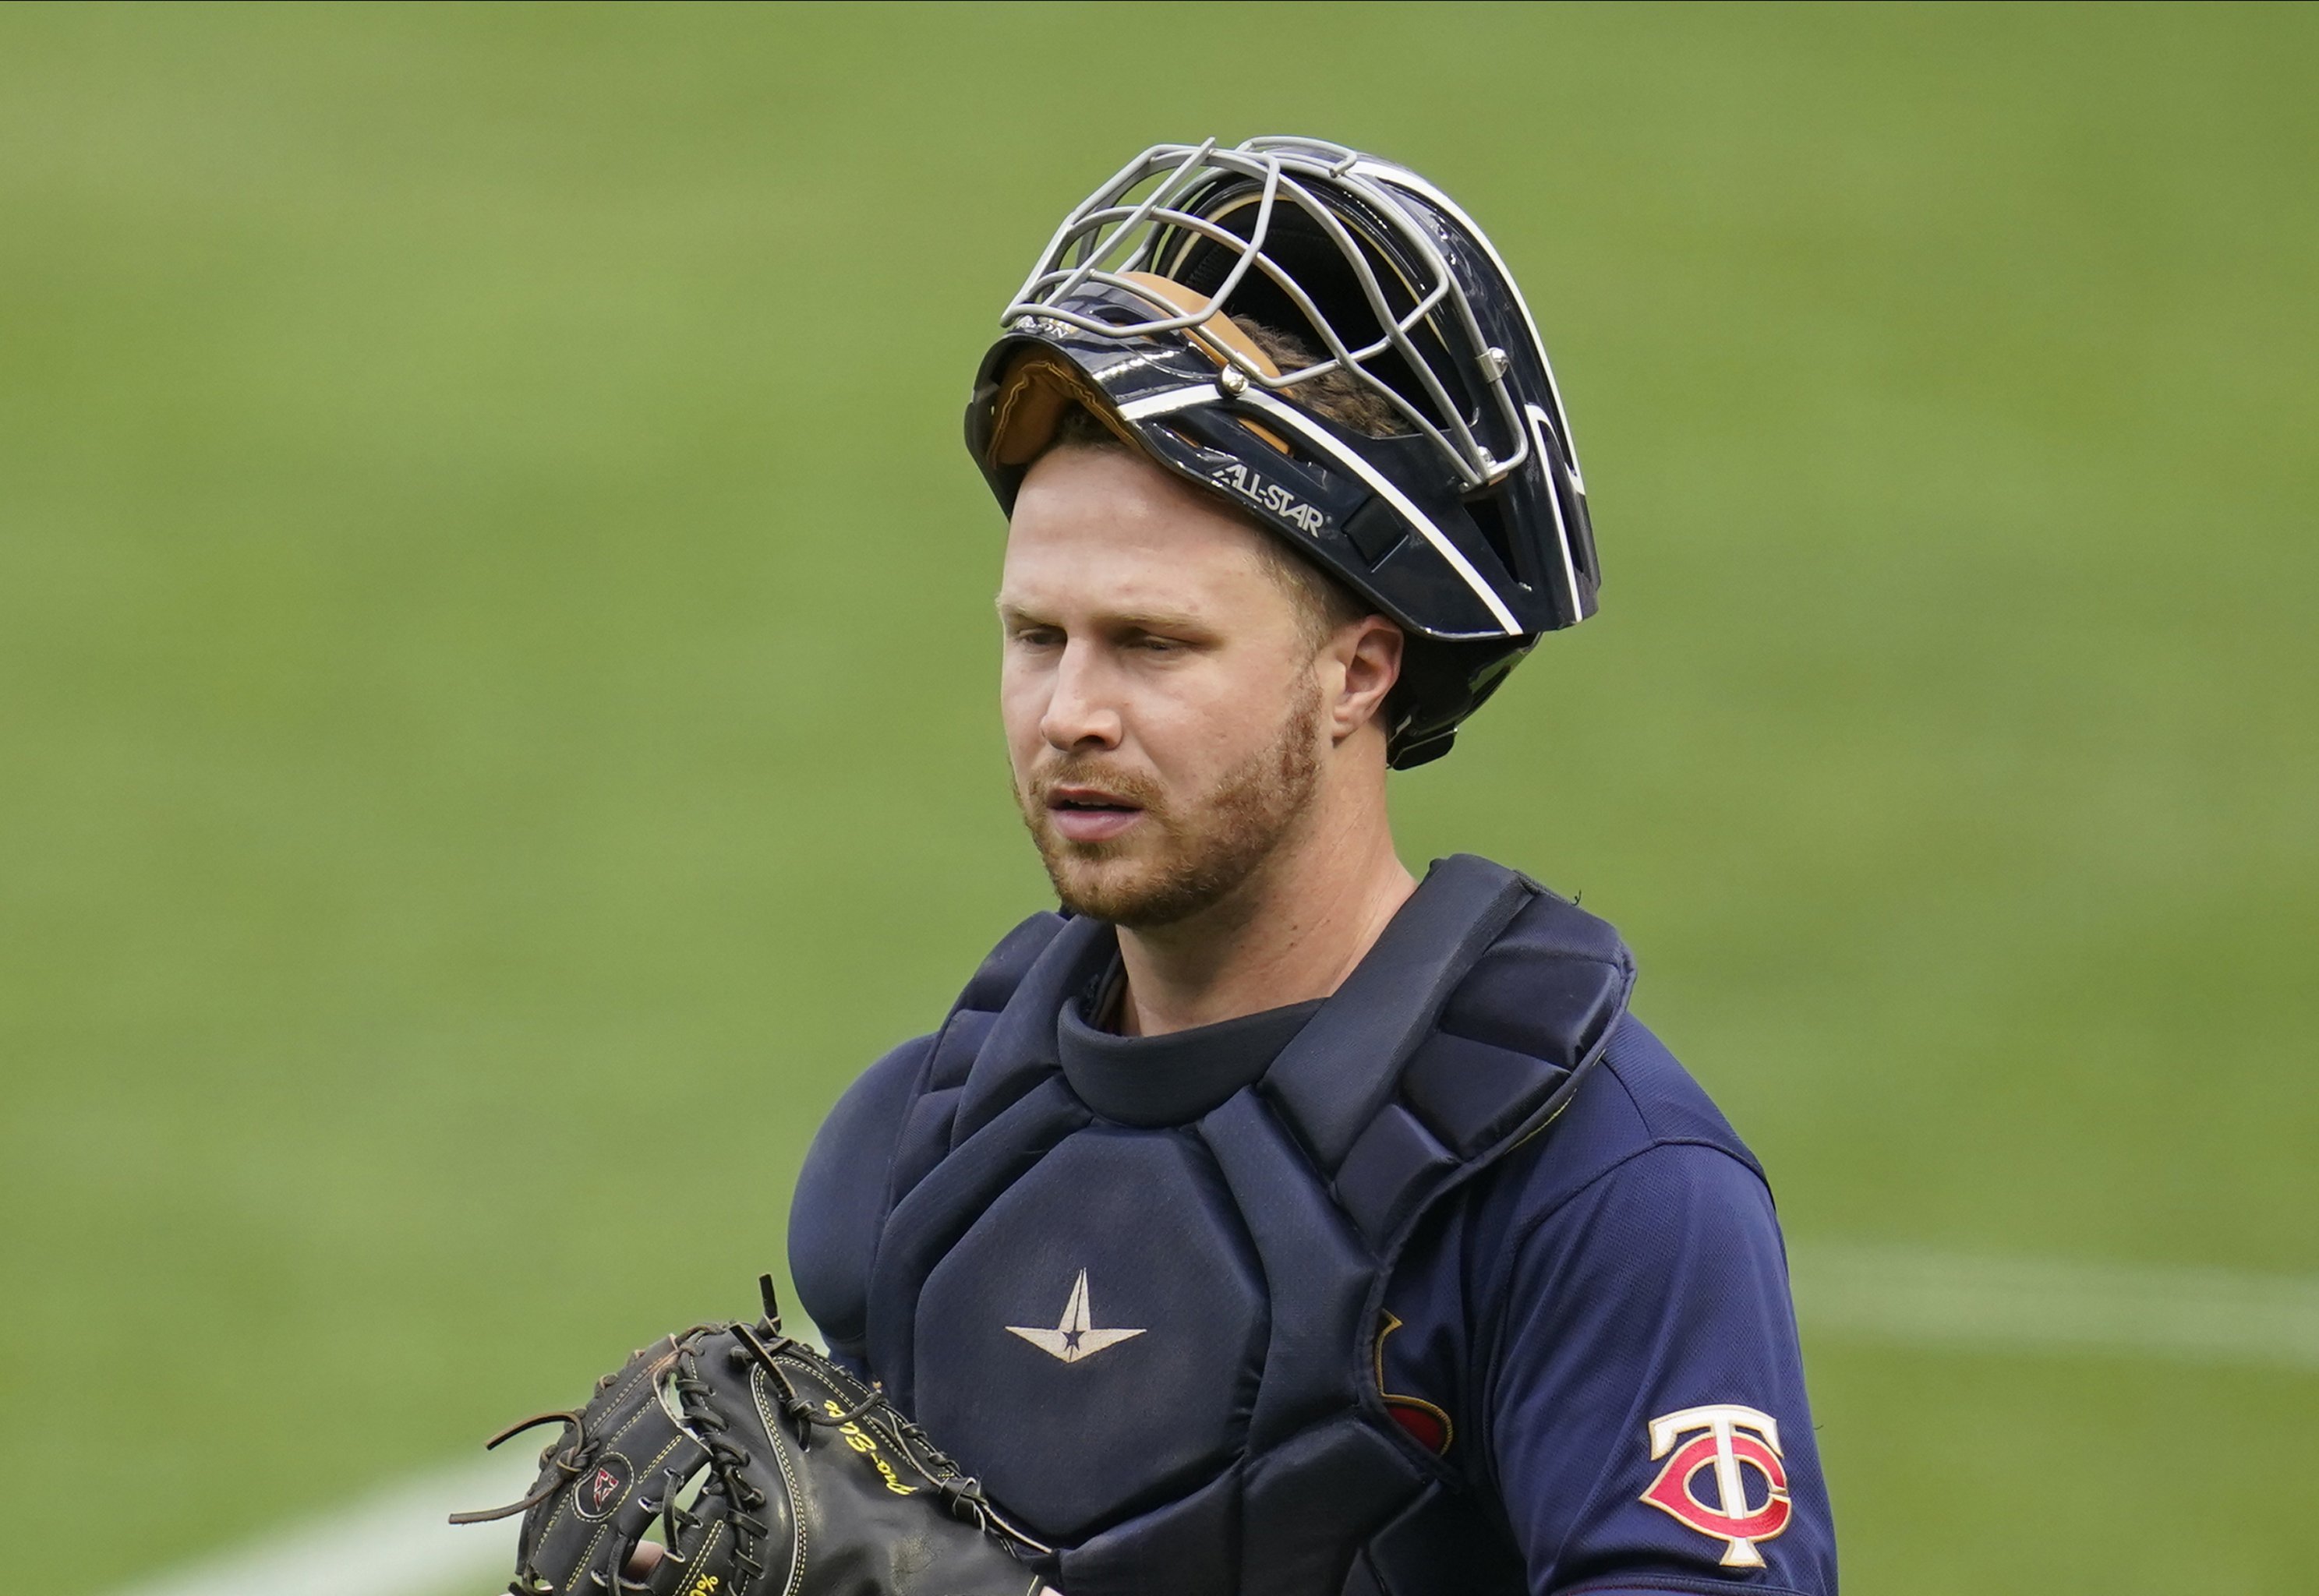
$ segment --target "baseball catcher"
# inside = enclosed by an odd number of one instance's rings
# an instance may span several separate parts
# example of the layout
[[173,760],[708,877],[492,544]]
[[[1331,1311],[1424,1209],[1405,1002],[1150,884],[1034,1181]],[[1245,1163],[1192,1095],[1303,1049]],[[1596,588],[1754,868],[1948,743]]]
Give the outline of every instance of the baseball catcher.
[[531,1491],[513,1505],[453,1517],[455,1525],[523,1515],[511,1596],[1033,1596],[1041,1582],[1013,1553],[1046,1551],[999,1519],[979,1487],[882,1396],[782,1330],[770,1277],[762,1279],[762,1320],[699,1325],[644,1348],[600,1382],[584,1408],[543,1414],[501,1431],[490,1447],[544,1424],[560,1425]]
[[[929,1427],[1045,1550],[1029,1557],[1068,1596],[1834,1596],[1835,1544],[1769,1186],[1740,1135],[1632,1008],[1636,961],[1613,927],[1519,871],[1466,854],[1413,875],[1394,848],[1387,783],[1444,757],[1538,643],[1595,615],[1602,585],[1587,482],[1538,323],[1492,241],[1438,185],[1392,160],[1305,138],[1151,148],[1071,209],[1000,314],[965,407],[965,443],[1007,521],[997,597],[998,699],[1016,801],[1058,901],[999,940],[934,1033],[903,1043],[858,1078],[819,1132],[790,1209],[791,1272],[832,1352]],[[1543,807],[1593,775],[1580,738],[1536,726],[1556,705],[1535,695],[1498,770]]]

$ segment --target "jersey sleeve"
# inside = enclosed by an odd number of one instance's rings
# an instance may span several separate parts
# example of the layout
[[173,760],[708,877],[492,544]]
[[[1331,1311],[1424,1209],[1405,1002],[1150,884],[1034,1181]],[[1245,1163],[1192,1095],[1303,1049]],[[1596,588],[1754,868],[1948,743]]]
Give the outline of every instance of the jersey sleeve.
[[1485,1458],[1537,1596],[1637,1596],[1738,1590],[1834,1596],[1834,1533],[1809,1411],[1782,1242],[1769,1194],[1755,1171],[1719,1147],[1680,1141],[1651,1146],[1615,1165],[1515,1237],[1475,1393],[1485,1427]]
[[790,1208],[788,1240],[790,1271],[802,1304],[835,1357],[860,1371],[866,1325],[868,1277],[886,1211],[892,1162],[903,1119],[934,1038],[927,1036],[905,1043],[872,1064],[844,1094],[817,1132],[802,1166]]

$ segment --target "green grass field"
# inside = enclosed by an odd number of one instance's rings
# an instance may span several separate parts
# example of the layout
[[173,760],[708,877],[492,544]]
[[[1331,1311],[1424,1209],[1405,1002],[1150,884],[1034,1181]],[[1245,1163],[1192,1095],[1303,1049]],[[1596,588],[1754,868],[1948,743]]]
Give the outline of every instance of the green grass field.
[[[1295,130],[1372,147],[1433,175],[1491,227],[1548,328],[1584,452],[1608,579],[1601,619],[1543,646],[1446,763],[1397,780],[1405,856],[1487,851],[1619,922],[1643,959],[1642,1005],[1768,1161],[1792,1238],[2310,1275],[2319,1271],[2317,663],[2319,456],[2319,12],[2309,8],[1566,9],[1117,6],[1095,9],[8,8],[0,28],[0,1447],[25,1465],[9,1589],[87,1596],[457,1456],[672,1322],[735,1309],[780,1253],[790,1180],[823,1106],[884,1045],[933,1022],[986,943],[1043,897],[1006,798],[991,690],[998,518],[957,441],[957,411],[996,312],[1063,207],[1147,141]],[[1858,1593],[2307,1591],[2314,1374],[1846,1342],[1807,1334],[1851,1590]]]

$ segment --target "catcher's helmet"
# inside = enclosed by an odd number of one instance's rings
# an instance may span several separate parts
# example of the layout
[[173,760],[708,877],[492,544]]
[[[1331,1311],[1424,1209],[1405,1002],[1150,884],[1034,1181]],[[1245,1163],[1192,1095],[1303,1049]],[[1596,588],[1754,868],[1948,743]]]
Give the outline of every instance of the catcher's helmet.
[[[1004,334],[984,358],[966,417],[967,444],[1008,512],[1024,475],[1075,402],[1166,468],[1220,495],[1282,537],[1404,628],[1410,641],[1387,733],[1390,762],[1403,769],[1445,753],[1457,729],[1543,632],[1574,625],[1593,612],[1599,576],[1582,480],[1557,390],[1537,328],[1504,263],[1469,217],[1421,176],[1380,158],[1313,140],[1260,137],[1237,147],[1158,145],[1137,158],[1069,214],[1003,315]],[[1372,394],[1394,418],[1382,437],[1322,415],[1298,390],[1322,379]],[[1320,358],[1284,371],[1238,323],[1251,323],[1311,346]]]

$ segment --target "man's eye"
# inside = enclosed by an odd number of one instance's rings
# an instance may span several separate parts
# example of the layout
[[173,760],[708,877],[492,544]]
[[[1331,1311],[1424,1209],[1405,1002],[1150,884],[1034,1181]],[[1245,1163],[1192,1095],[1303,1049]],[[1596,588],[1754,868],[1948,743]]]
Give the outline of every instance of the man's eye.
[[1180,651],[1183,645],[1178,640],[1163,637],[1147,636],[1138,640],[1137,646],[1146,652],[1164,654]]
[[1061,634],[1054,628],[1040,627],[1029,627],[1017,630],[1015,634],[1015,641],[1019,645],[1033,647],[1050,647],[1060,645],[1062,640]]

